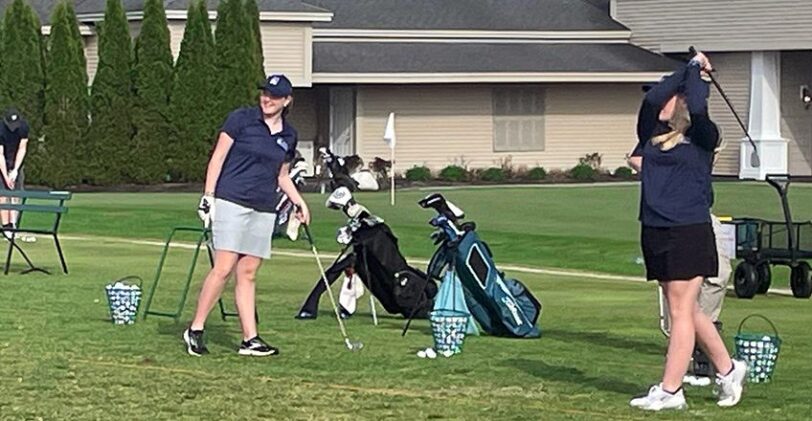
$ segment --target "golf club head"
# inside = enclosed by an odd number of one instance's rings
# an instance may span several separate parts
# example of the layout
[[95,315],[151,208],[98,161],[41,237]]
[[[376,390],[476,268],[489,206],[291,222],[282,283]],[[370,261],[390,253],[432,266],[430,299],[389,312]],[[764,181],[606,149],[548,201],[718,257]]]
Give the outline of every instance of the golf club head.
[[362,342],[358,341],[352,341],[348,338],[345,338],[345,343],[348,349],[353,352],[357,352],[361,350],[364,346]]
[[754,149],[750,157],[750,166],[754,168],[759,168],[760,166],[760,158],[756,150]]

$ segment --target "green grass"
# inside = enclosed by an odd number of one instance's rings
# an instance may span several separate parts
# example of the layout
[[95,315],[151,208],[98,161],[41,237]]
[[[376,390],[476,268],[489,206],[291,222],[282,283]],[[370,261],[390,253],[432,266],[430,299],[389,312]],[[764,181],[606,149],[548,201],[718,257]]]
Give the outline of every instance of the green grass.
[[[71,275],[18,275],[23,266],[16,257],[12,275],[0,277],[0,419],[233,419],[248,416],[276,419],[646,419],[651,416],[627,408],[629,396],[642,392],[660,376],[665,342],[658,329],[654,284],[518,274],[545,303],[540,340],[510,340],[487,337],[468,337],[462,354],[450,359],[420,360],[413,353],[431,344],[428,322],[419,320],[404,339],[399,334],[403,319],[385,316],[378,327],[372,326],[364,300],[358,315],[347,323],[351,335],[364,341],[366,347],[356,355],[345,350],[325,300],[318,321],[296,322],[292,317],[318,275],[313,259],[277,256],[263,266],[258,277],[258,298],[261,334],[283,350],[281,356],[269,359],[240,358],[234,351],[240,335],[236,320],[220,321],[215,312],[209,319],[208,334],[212,354],[202,359],[186,356],[179,335],[190,317],[199,282],[205,268],[201,261],[181,322],[154,316],[130,326],[114,326],[108,321],[103,286],[121,275],[141,275],[150,286],[161,247],[122,242],[113,237],[162,239],[172,224],[195,224],[196,195],[142,194],[78,194],[65,221],[65,234],[85,238],[64,240]],[[498,263],[572,268],[639,274],[641,269],[630,262],[637,254],[636,189],[629,187],[449,191],[446,195],[464,208],[492,245]],[[812,369],[807,353],[812,345],[808,330],[809,301],[770,295],[750,300],[728,299],[722,316],[729,345],[739,320],[751,313],[764,313],[777,324],[784,342],[773,384],[749,386],[742,404],[729,410],[718,409],[709,388],[688,388],[689,412],[657,415],[661,419],[804,419],[811,411],[806,388]],[[359,198],[391,224],[408,256],[425,257],[431,252],[426,221],[431,215],[413,204],[424,192],[399,193],[399,206],[391,209],[384,194],[362,194]],[[719,212],[774,217],[781,215],[773,192],[760,186],[721,184],[716,187]],[[172,249],[154,306],[161,310],[173,310],[191,251]],[[327,258],[338,216],[321,208],[322,196],[309,196],[319,241]],[[25,246],[35,261],[56,270],[56,256],[47,238]],[[791,192],[799,218],[808,210],[812,189],[800,187]],[[751,329],[766,329],[755,321]]]

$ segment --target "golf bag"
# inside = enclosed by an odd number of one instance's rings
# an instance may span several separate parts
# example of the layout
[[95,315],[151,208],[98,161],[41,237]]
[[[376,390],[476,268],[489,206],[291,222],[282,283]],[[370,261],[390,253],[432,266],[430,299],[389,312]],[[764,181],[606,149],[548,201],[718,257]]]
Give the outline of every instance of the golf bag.
[[438,194],[432,194],[420,201],[421,207],[434,209],[439,213],[429,222],[439,230],[432,235],[439,246],[429,265],[428,272],[431,277],[438,276],[445,267],[453,267],[463,286],[466,303],[471,313],[484,331],[495,336],[501,336],[523,338],[540,338],[541,332],[537,325],[537,321],[542,311],[542,304],[519,280],[505,277],[504,273],[498,271],[489,248],[478,236],[474,222],[456,224],[465,214]]
[[[277,187],[277,193],[280,197],[278,204],[275,211],[276,215],[276,219],[273,232],[273,237],[280,237],[286,234],[293,242],[298,238],[299,226],[299,221],[294,218],[294,206],[289,197]],[[304,177],[307,171],[307,164],[298,152],[291,166],[290,173],[290,177],[297,189],[301,189],[304,184]]]
[[347,162],[347,158],[340,157],[335,155],[327,147],[320,147],[319,151],[322,159],[330,173],[330,191],[332,192],[341,187],[345,187],[351,192],[357,191],[359,187],[358,182],[350,176],[350,170]]
[[[400,314],[407,317],[413,314],[422,318],[426,317],[432,307],[437,290],[436,282],[421,271],[410,266],[400,252],[397,239],[383,220],[371,214],[362,206],[354,202],[348,188],[338,188],[328,200],[328,207],[343,210],[351,218],[346,225],[338,230],[337,242],[346,245],[331,266],[325,270],[326,279],[331,285],[343,274],[356,274],[369,291],[381,304],[386,311],[392,314]],[[324,280],[319,279],[300,310],[299,319],[305,313],[315,316],[321,294],[325,292]],[[350,315],[343,310],[345,318]]]

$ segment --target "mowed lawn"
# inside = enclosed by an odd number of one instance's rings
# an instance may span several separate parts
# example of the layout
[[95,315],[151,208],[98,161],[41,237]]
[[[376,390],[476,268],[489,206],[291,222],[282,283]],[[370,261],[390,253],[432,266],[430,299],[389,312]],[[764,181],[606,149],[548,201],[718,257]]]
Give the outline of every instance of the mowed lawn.
[[[18,274],[23,267],[16,255],[12,274],[0,278],[0,419],[229,419],[249,417],[277,419],[645,419],[650,416],[627,408],[628,397],[643,391],[660,376],[665,341],[657,328],[656,290],[653,284],[515,273],[544,301],[541,340],[510,340],[482,336],[467,338],[462,355],[426,361],[415,357],[416,350],[432,345],[428,322],[419,320],[404,339],[399,334],[403,319],[383,316],[378,327],[373,326],[364,299],[358,315],[348,322],[349,334],[367,345],[360,353],[349,353],[344,347],[325,297],[318,321],[298,322],[292,317],[318,276],[315,261],[304,253],[304,243],[275,242],[275,248],[299,248],[300,256],[276,256],[261,269],[258,282],[260,330],[264,337],[282,349],[281,356],[268,359],[239,357],[235,351],[240,335],[236,320],[221,321],[214,311],[207,326],[211,355],[197,359],[186,355],[179,336],[189,319],[205,265],[201,261],[181,322],[152,316],[129,327],[109,323],[103,285],[124,275],[139,275],[151,286],[161,247],[126,240],[163,238],[171,225],[197,225],[194,212],[198,196],[190,194],[76,194],[64,223],[65,247],[71,275]],[[639,276],[636,212],[638,190],[632,186],[450,190],[444,193],[476,221],[500,263],[546,268],[555,267]],[[784,341],[773,384],[751,385],[741,405],[728,410],[717,409],[710,388],[687,388],[690,411],[657,416],[664,419],[711,417],[721,419],[803,419],[809,417],[808,386],[812,365],[807,355],[812,343],[808,331],[810,302],[769,294],[752,300],[728,299],[722,316],[729,345],[739,322],[748,314],[763,313],[775,322]],[[432,214],[414,203],[427,192],[409,191],[398,194],[398,207],[390,207],[385,194],[361,194],[358,199],[392,225],[406,255],[425,259],[432,252],[427,221]],[[743,216],[780,217],[777,195],[766,186],[718,183],[717,212]],[[171,251],[154,306],[160,310],[174,310],[192,250],[177,248]],[[322,207],[324,196],[307,195],[314,212],[314,228],[326,262],[337,248],[333,238],[341,216]],[[24,246],[36,262],[55,270],[58,266],[51,242],[44,238]],[[800,185],[790,191],[798,220],[811,218],[812,189]],[[754,321],[749,330],[766,331],[767,327]],[[230,291],[224,301],[233,309]]]

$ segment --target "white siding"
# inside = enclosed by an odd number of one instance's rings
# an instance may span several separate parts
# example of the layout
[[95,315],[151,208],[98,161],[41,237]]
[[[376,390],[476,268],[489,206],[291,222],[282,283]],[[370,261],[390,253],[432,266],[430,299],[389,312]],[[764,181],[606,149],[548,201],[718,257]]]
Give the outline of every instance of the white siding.
[[781,78],[781,92],[782,136],[789,140],[788,149],[789,172],[793,175],[812,175],[812,108],[806,109],[800,100],[800,85],[806,85],[812,87],[812,51],[804,52],[783,52],[781,58],[782,71]]
[[98,37],[94,35],[92,36],[87,36],[83,38],[85,44],[84,49],[86,60],[86,66],[88,77],[88,81],[91,85],[98,66]]
[[[715,76],[733,105],[746,126],[748,124],[750,100],[750,65],[751,61],[749,53],[708,53],[713,65],[717,70]],[[721,127],[725,141],[727,145],[721,154],[714,170],[716,175],[739,175],[739,155],[740,143],[745,137],[743,132],[729,108],[713,86],[711,86],[711,94],[709,102],[709,112],[712,119]]]
[[597,151],[603,155],[603,167],[612,170],[625,164],[624,156],[635,146],[635,123],[641,97],[640,87],[636,84],[551,84],[537,86],[545,90],[545,150],[526,152],[494,152],[491,85],[446,86],[359,87],[356,143],[359,153],[366,162],[377,156],[388,157],[389,151],[382,138],[388,112],[396,112],[397,149],[396,155],[398,173],[416,165],[425,165],[436,170],[451,164],[463,163],[471,168],[498,166],[502,160],[510,159],[514,166],[543,166],[548,169],[567,169],[577,164],[578,158]]
[[812,49],[812,31],[809,26],[812,21],[812,1],[807,0],[614,0],[615,19],[632,29],[632,41],[643,46],[665,52],[686,52],[690,44],[705,50],[730,51]]
[[312,28],[307,24],[261,23],[261,32],[266,73],[283,73],[287,75],[295,86],[312,86]]

